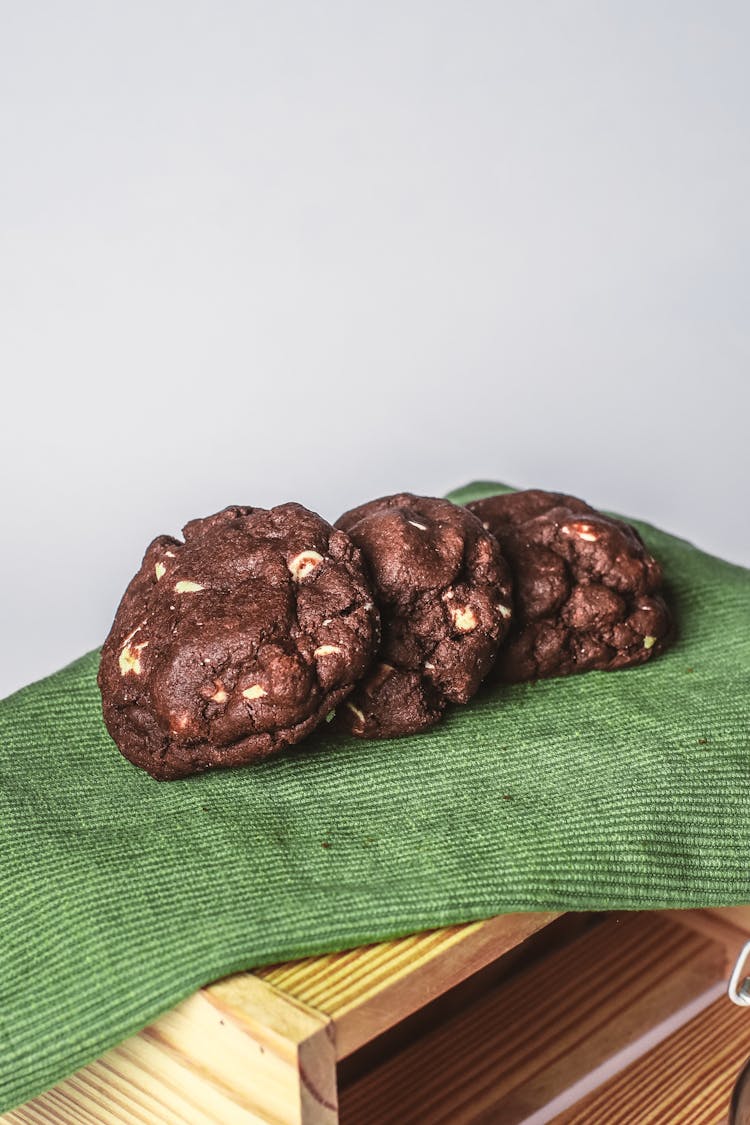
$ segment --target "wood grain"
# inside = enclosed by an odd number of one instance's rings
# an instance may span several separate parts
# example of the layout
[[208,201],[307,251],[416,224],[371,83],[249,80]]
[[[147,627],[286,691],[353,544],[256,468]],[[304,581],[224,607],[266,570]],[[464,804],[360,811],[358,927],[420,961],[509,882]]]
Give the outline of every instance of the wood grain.
[[246,1125],[334,1125],[338,1118],[335,1060],[353,1050],[515,946],[557,916],[549,913],[504,916],[462,926],[455,926],[349,951],[239,974],[208,986],[142,1031],[46,1093],[0,1118],[2,1125]]
[[723,978],[727,962],[725,949],[713,940],[652,913],[609,919],[500,987],[340,1093],[341,1125],[371,1125],[391,1121],[404,1125],[464,1125],[481,1122],[513,1125],[551,1102],[553,1098],[643,1033]]
[[351,951],[264,968],[256,971],[259,978],[329,1017],[335,1028],[337,1058],[341,1059],[413,1012],[519,944],[560,915],[550,912],[505,915],[470,924],[421,933],[395,941],[362,947]]
[[[726,910],[611,915],[583,933],[550,929],[556,945],[498,984],[492,964],[557,917],[553,914],[510,915],[236,975],[209,986],[54,1089],[0,1118],[1,1125],[334,1125],[340,1119],[343,1125],[512,1125],[553,1104],[555,1098],[580,1096],[575,1084],[609,1061],[625,1068],[558,1118],[559,1125],[707,1125],[722,1120],[733,1079],[750,1049],[750,1014],[719,1001],[627,1067],[617,1052],[642,1050],[640,1037],[690,1002],[707,1003],[705,990],[728,976],[728,967],[750,930],[750,907]],[[380,1037],[424,1008],[459,984],[436,1027],[423,1021],[418,1039],[384,1059]],[[351,1083],[337,1094],[336,1064],[346,1059],[341,1069]]]
[[336,1122],[335,1061],[326,1019],[295,1004],[289,1005],[272,990],[249,978],[238,988],[232,979],[217,986],[217,996],[208,997],[205,989],[58,1086],[2,1118],[3,1125],[64,1125],[96,1123],[111,1125],[256,1125],[263,1122],[327,1125]]
[[737,906],[712,909],[700,912],[720,918],[723,922],[732,924],[746,933],[750,933],[750,906]]
[[726,1121],[733,1087],[740,1069],[750,1056],[750,1013],[731,1004],[725,997],[721,997],[702,1013],[570,1110],[554,1119],[556,1125],[641,1125],[718,1125]]

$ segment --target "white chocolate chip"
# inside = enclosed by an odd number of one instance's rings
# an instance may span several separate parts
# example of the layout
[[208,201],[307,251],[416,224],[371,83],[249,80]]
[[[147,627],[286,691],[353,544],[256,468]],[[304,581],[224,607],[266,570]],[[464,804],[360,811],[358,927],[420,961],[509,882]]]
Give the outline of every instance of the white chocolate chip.
[[447,590],[442,596],[444,601],[445,600],[449,600],[453,598],[454,594],[453,590]]
[[490,526],[489,522],[483,522],[482,524],[483,528],[488,531],[490,530]]
[[357,708],[351,703],[347,701],[346,705],[349,710],[354,714],[361,724],[365,725],[365,716],[363,712]]
[[430,671],[435,670],[435,666],[434,664],[430,662],[426,662],[424,665],[424,669],[428,671]]
[[170,721],[170,730],[176,733],[183,731],[188,726],[190,719],[189,713],[183,712],[173,716]]
[[176,557],[174,553],[170,551],[166,551],[165,553],[165,557],[171,558],[175,558]]
[[118,660],[120,671],[122,676],[129,674],[140,675],[143,671],[140,656],[143,649],[148,646],[149,642],[145,641],[135,645],[126,644],[121,651]]
[[373,610],[374,608],[374,603],[370,601],[366,602],[363,607],[365,611],[369,612]]
[[574,534],[579,538],[588,542],[594,542],[598,540],[599,536],[594,530],[591,524],[584,522],[577,522],[570,525],[564,525],[560,528],[563,534]]
[[267,695],[267,691],[259,684],[255,684],[242,691],[242,695],[245,699],[254,700]]
[[180,580],[175,585],[173,590],[177,593],[188,593],[201,591],[205,588],[200,584],[190,580]]
[[470,606],[466,606],[451,609],[451,615],[455,628],[460,632],[469,632],[474,630],[478,626],[478,621],[474,612]]
[[412,526],[420,530],[425,531],[427,530],[427,527],[418,522],[411,520],[406,521]]
[[318,647],[314,652],[315,658],[319,657],[339,653],[342,651],[340,646],[331,644],[325,644]]
[[505,619],[511,618],[511,609],[504,605],[498,603],[497,609],[501,616]]
[[650,635],[645,635],[643,643],[643,647],[648,650],[652,648],[655,644],[657,640],[656,636]]
[[326,627],[331,625],[333,620],[332,618],[328,617],[322,621],[322,626]]
[[221,682],[217,680],[215,684],[217,688],[216,692],[210,696],[210,699],[218,704],[222,704],[226,702],[228,698],[228,694],[224,688]]
[[323,556],[316,551],[312,550],[306,550],[301,552],[297,555],[288,563],[288,567],[295,581],[300,581],[304,578],[323,561]]
[[131,645],[131,642],[135,636],[144,626],[146,622],[143,622],[131,631],[125,639],[118,659],[121,675],[131,674],[140,675],[142,671],[142,667],[140,659],[140,654],[143,649],[148,646],[148,641],[135,645]]
[[155,565],[155,575],[157,581],[161,579],[166,572],[166,566],[161,562],[157,562]]

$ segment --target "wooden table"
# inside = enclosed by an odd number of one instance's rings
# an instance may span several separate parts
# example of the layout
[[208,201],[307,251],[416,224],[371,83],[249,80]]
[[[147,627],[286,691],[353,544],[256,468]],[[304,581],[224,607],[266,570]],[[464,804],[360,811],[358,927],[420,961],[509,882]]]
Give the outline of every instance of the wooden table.
[[424,933],[377,945],[238,974],[204,989],[54,1089],[0,1118],[2,1125],[243,1125],[262,1122],[280,1125],[410,1125],[538,1125],[551,1121],[561,1125],[715,1125],[726,1118],[729,1094],[738,1070],[750,1053],[750,1012],[734,1008],[724,996],[729,970],[750,929],[750,908],[734,910],[595,915],[520,914]]

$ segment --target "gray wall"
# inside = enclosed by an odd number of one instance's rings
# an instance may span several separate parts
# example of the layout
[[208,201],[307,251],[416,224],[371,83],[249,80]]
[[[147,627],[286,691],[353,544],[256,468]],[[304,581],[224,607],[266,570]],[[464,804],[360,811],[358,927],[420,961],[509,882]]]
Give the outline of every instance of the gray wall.
[[733,3],[419,3],[94,2],[42,3],[3,4],[0,43],[0,315],[2,535],[0,695],[97,645],[149,538],[233,501],[267,505],[295,497],[333,518],[355,502],[399,488],[438,494],[475,476],[564,489],[604,506],[648,518],[729,559],[750,563],[750,524],[747,518],[750,216],[750,8]]

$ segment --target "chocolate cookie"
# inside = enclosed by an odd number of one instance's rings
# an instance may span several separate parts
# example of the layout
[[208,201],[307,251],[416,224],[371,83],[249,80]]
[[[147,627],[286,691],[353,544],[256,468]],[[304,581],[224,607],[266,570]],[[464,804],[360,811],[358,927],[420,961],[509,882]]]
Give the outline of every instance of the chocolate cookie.
[[381,614],[383,637],[378,661],[337,714],[347,730],[363,737],[387,737],[415,732],[437,723],[448,702],[464,703],[474,694],[493,663],[499,643],[508,631],[511,614],[510,576],[497,543],[470,513],[446,500],[420,497],[404,493],[371,501],[344,514],[336,523],[360,548],[369,568]]
[[498,539],[514,574],[515,614],[511,635],[497,662],[500,678],[517,682],[596,669],[614,669],[644,662],[662,650],[670,632],[670,614],[659,592],[662,579],[660,564],[648,553],[638,532],[627,523],[605,516],[575,497],[535,489],[490,497],[466,505]]
[[184,529],[184,542],[160,536],[147,549],[141,568],[128,587],[102,651],[99,676],[105,724],[124,756],[159,779],[170,779],[216,767],[235,766],[260,759],[304,737],[346,696],[371,663],[379,638],[379,616],[358,550],[345,534],[302,506],[290,503],[269,510],[234,506],[210,517],[189,522]]

